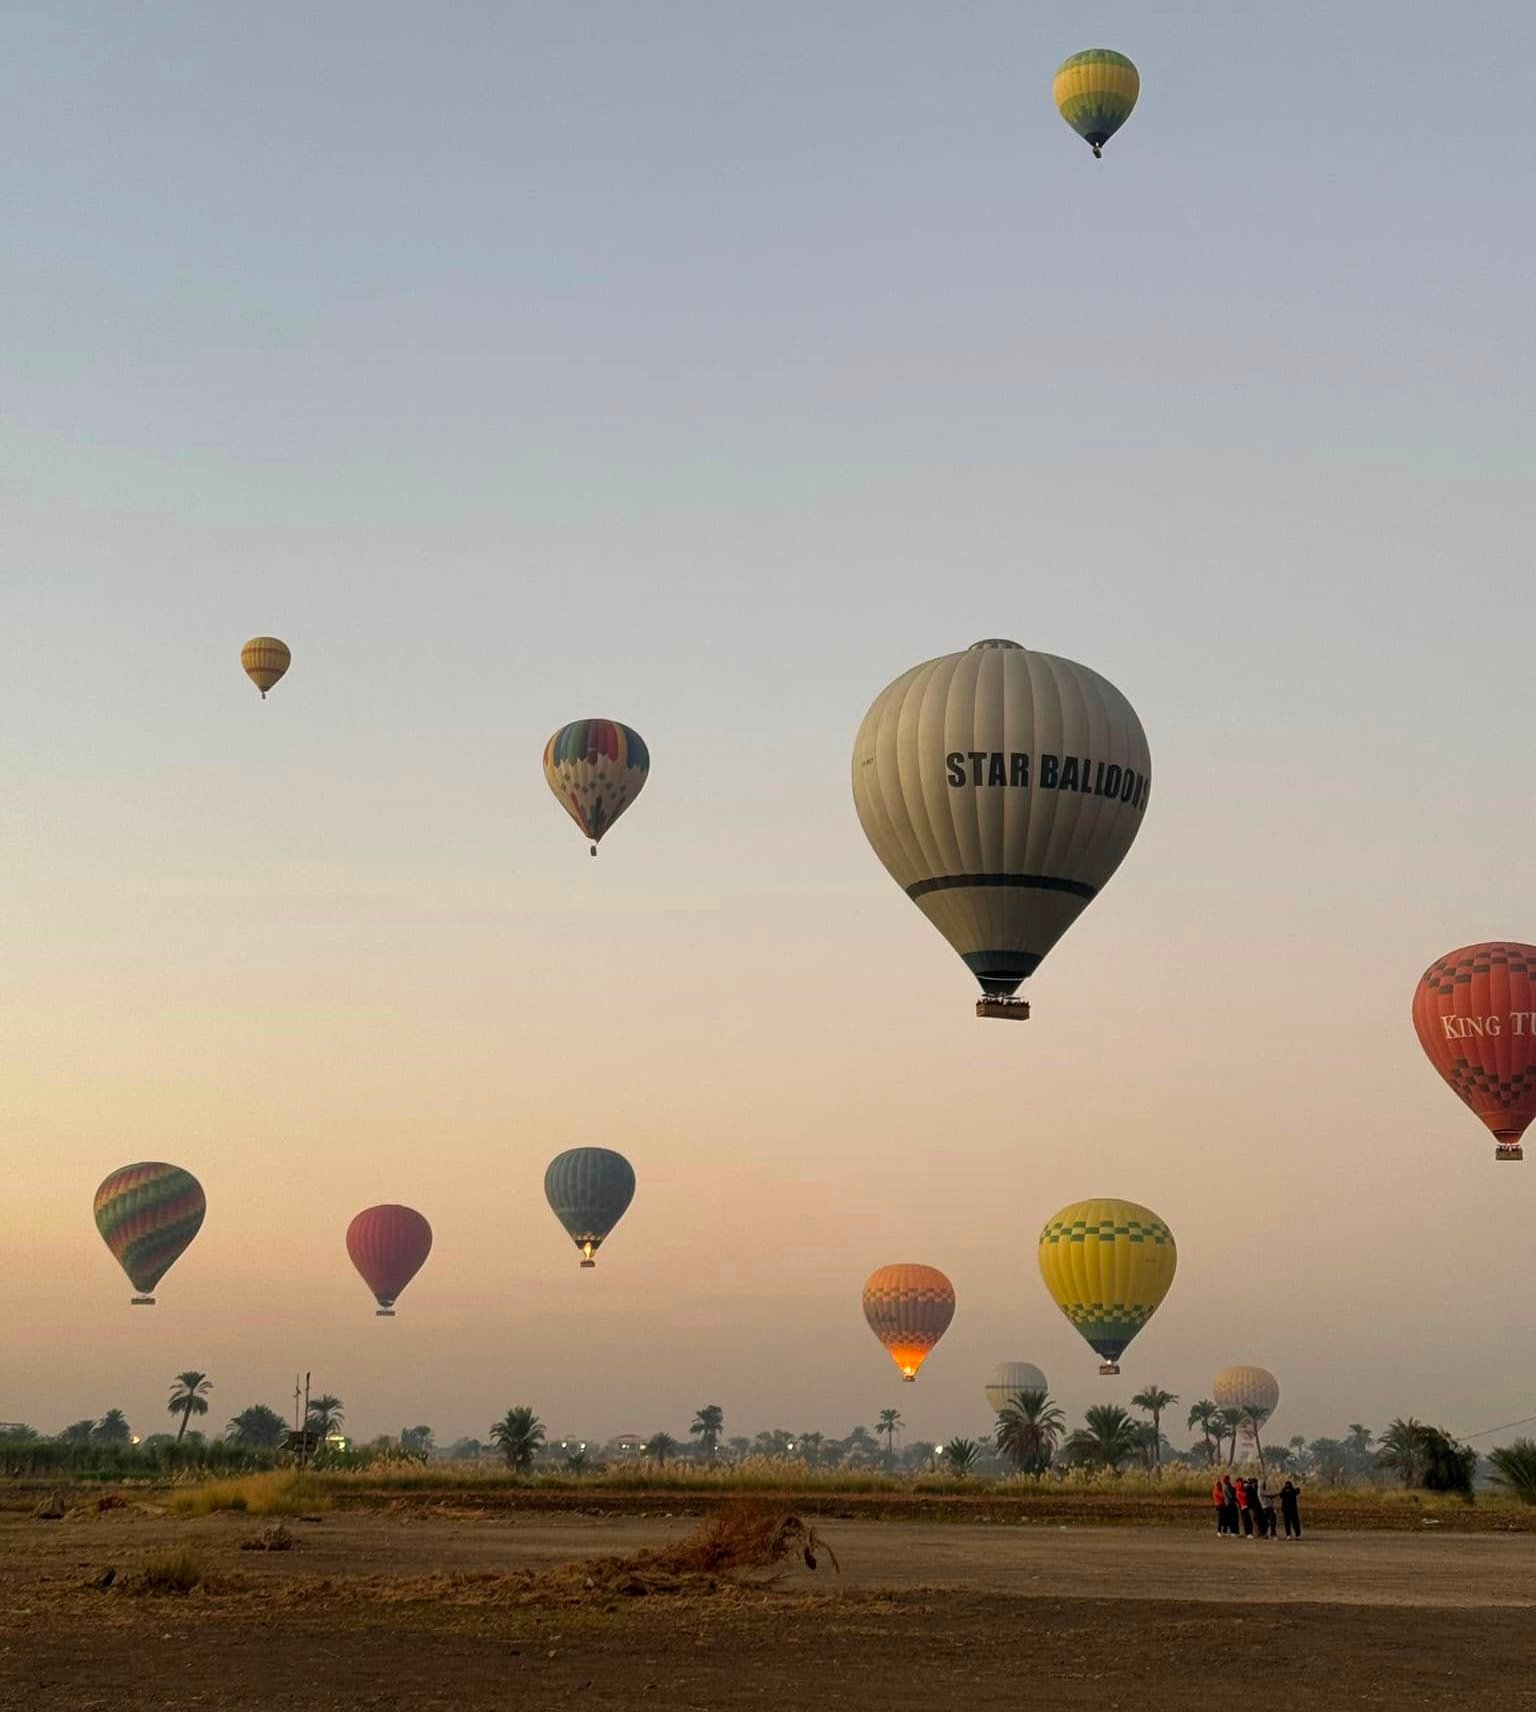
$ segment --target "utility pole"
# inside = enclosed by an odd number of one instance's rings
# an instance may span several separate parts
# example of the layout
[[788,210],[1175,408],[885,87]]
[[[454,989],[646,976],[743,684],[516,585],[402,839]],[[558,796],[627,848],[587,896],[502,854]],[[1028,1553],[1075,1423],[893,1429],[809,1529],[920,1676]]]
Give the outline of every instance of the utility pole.
[[[308,1429],[311,1375],[307,1371],[304,1376],[302,1426],[300,1430],[300,1472],[302,1473],[307,1463],[308,1443]],[[297,1405],[298,1396],[297,1375],[296,1378],[295,1397]]]

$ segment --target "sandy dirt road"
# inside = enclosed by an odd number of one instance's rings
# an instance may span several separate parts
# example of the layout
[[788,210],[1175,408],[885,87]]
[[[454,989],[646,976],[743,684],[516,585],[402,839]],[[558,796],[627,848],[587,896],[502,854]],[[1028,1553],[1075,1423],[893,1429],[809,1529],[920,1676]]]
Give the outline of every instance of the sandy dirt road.
[[[526,1606],[481,1596],[476,1579],[660,1544],[693,1528],[693,1520],[338,1514],[295,1527],[297,1550],[274,1555],[239,1552],[257,1524],[233,1515],[178,1521],[117,1512],[71,1522],[0,1519],[0,1707],[126,1712],[176,1707],[361,1709],[634,1707],[971,1711],[980,1702],[1017,1705],[1021,1680],[1047,1684],[1056,1709],[1172,1706],[1244,1685],[1315,1711],[1360,1707],[1536,1710],[1536,1536],[1319,1533],[1297,1544],[1219,1540],[1204,1531],[828,1522],[822,1530],[842,1561],[841,1577],[797,1568],[775,1590]],[[106,1565],[125,1577],[154,1554],[187,1543],[199,1554],[217,1591],[180,1598],[133,1598],[88,1587]]]

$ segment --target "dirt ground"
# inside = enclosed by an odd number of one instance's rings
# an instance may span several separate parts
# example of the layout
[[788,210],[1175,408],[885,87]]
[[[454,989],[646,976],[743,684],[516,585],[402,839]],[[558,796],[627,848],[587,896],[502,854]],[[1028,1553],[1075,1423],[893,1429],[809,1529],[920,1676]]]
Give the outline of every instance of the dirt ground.
[[[1243,1689],[1315,1712],[1358,1707],[1536,1710],[1536,1535],[1317,1532],[1296,1544],[1223,1540],[1197,1529],[819,1521],[843,1569],[795,1567],[771,1586],[727,1582],[638,1598],[584,1591],[581,1575],[557,1591],[529,1592],[526,1571],[663,1544],[696,1527],[697,1519],[445,1514],[416,1508],[389,1514],[338,1512],[290,1525],[297,1546],[284,1554],[240,1551],[263,1524],[243,1515],[174,1520],[126,1509],[46,1523],[18,1513],[0,1516],[0,1707],[36,1709],[265,1708],[284,1702],[324,1712],[442,1708],[618,1709],[877,1708],[882,1712],[948,1712],[1045,1693],[1056,1708],[1158,1708]],[[149,1558],[187,1544],[205,1567],[207,1585],[186,1596],[135,1596],[124,1587]],[[113,1587],[91,1586],[110,1566]]]

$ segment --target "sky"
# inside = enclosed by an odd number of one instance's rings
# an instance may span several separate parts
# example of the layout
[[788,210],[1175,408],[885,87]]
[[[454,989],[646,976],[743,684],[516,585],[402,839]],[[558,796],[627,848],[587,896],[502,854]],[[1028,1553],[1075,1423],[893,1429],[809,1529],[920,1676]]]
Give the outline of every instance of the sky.
[[[845,1432],[891,1405],[926,1439],[986,1428],[981,1382],[997,1360],[1035,1360],[1071,1414],[1157,1382],[1192,1404],[1228,1362],[1268,1365],[1283,1387],[1275,1437],[1412,1414],[1466,1434],[1532,1414],[1535,1160],[1511,1169],[1422,1058],[1408,1016],[1415,977],[1439,953],[1487,937],[1536,938],[1529,860],[1534,399],[1532,134],[1521,102],[1480,97],[1492,62],[1531,57],[1530,9],[1510,4],[1064,5],[575,0],[456,7],[7,3],[0,72],[0,805],[0,1122],[9,1186],[0,1244],[0,1416],[49,1430],[116,1405],[151,1432],[179,1369],[213,1376],[212,1426],[311,1371],[362,1437],[426,1421],[446,1440],[530,1403],[556,1434],[673,1431],[716,1402],[734,1432]],[[848,789],[852,735],[873,696],[911,664],[998,635],[1091,664],[1130,697],[1149,735],[1157,791],[1122,870],[1031,981],[1027,1026],[977,1022],[971,978],[867,849]],[[1062,1203],[1105,1193],[1151,1205],[1179,1239],[1178,1280],[1113,1382],[1044,1294],[1033,1252],[1040,1226]],[[138,1158],[186,1165],[209,1194],[205,1230],[142,1311],[91,1225],[94,1185]],[[593,714],[635,725],[652,750],[650,784],[594,862],[542,780],[541,746],[559,723]],[[915,1387],[902,1386],[859,1313],[863,1277],[892,1260],[939,1265],[956,1284],[956,1321]],[[625,1152],[640,1190],[594,1272],[583,1272],[541,1195],[546,1160],[588,1142]],[[422,1209],[437,1243],[394,1321],[378,1321],[341,1241],[356,1210],[389,1199]],[[1137,113],[1096,163],[1048,98],[1059,59],[1092,44],[1128,52],[1144,80]],[[238,668],[239,645],[260,632],[288,640],[294,668],[264,705]]]

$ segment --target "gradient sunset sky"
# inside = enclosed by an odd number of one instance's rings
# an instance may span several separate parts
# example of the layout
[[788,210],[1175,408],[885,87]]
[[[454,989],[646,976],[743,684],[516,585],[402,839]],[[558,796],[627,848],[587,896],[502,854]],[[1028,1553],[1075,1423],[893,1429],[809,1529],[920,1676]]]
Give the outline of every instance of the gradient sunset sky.
[[[0,1414],[48,1431],[116,1405],[153,1432],[179,1368],[213,1376],[211,1427],[311,1370],[363,1437],[425,1420],[446,1440],[529,1402],[555,1432],[683,1431],[698,1404],[722,1403],[729,1432],[847,1430],[896,1405],[913,1437],[979,1431],[993,1362],[1035,1360],[1071,1413],[1158,1382],[1191,1403],[1235,1360],[1277,1372],[1279,1438],[1410,1413],[1465,1433],[1531,1413],[1536,1158],[1511,1169],[1423,1060],[1408,1017],[1415,978],[1438,953],[1486,937],[1532,938],[1534,232],[1528,107],[1491,68],[1531,56],[1528,6],[1105,4],[706,3],[49,5],[13,3],[0,67],[0,582],[4,582],[1,1125],[7,1155]],[[873,696],[906,667],[992,634],[1087,662],[1130,697],[1150,737],[1156,788],[1140,838],[1117,877],[1029,984],[1029,1024],[978,1023],[971,978],[868,851],[849,797],[852,734]],[[1111,1382],[1040,1285],[1035,1238],[1058,1205],[1102,1193],[1150,1204],[1179,1238],[1179,1278]],[[206,1229],[143,1311],[91,1226],[99,1178],[138,1158],[185,1164],[208,1190]],[[593,861],[540,774],[546,736],[586,714],[626,720],[650,743],[650,785]],[[949,1273],[959,1312],[917,1387],[904,1387],[859,1313],[867,1273],[909,1259]],[[551,1155],[592,1141],[630,1156],[640,1191],[594,1273],[583,1273],[540,1188]],[[437,1245],[393,1322],[378,1321],[341,1243],[352,1214],[381,1199],[420,1207]],[[1141,105],[1098,164],[1052,110],[1050,73],[1066,53],[1102,43],[1139,63]],[[237,660],[252,633],[285,637],[295,665],[264,706]]]

